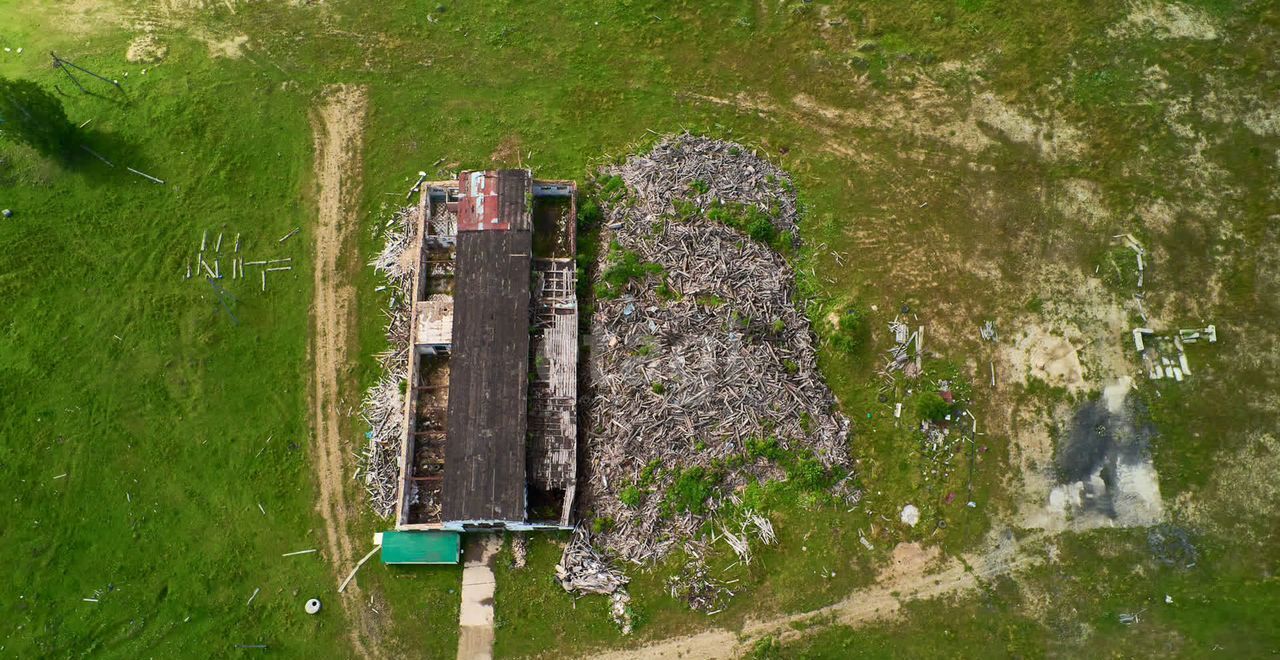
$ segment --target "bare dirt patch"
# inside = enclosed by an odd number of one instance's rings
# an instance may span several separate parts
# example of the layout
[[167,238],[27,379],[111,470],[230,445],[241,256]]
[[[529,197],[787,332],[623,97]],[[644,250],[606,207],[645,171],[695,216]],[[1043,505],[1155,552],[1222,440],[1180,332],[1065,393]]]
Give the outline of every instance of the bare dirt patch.
[[512,134],[503,138],[490,156],[490,160],[496,164],[514,166],[521,162],[521,153],[522,141],[518,134]]
[[1218,38],[1217,27],[1209,16],[1197,9],[1182,4],[1169,2],[1144,2],[1131,4],[1129,13],[1121,23],[1108,29],[1108,36],[1120,38],[1129,38],[1148,35],[1158,39],[1178,39],[1211,40]]
[[1028,327],[1007,353],[1007,358],[1014,374],[1025,380],[1028,376],[1037,378],[1052,386],[1065,388],[1070,392],[1079,392],[1086,389],[1085,373],[1077,349],[1068,338],[1056,335],[1039,326]]
[[220,58],[237,59],[243,56],[249,42],[249,36],[241,34],[224,38],[207,35],[195,35],[208,46],[210,58]]
[[140,35],[131,41],[126,52],[126,58],[129,62],[138,63],[155,63],[163,60],[168,55],[168,46],[162,42],[151,32]]
[[1096,229],[1112,216],[1102,197],[1102,192],[1097,183],[1084,179],[1068,179],[1063,181],[1053,200],[1055,206],[1065,217],[1068,221],[1078,221],[1089,229]]
[[[318,215],[315,225],[315,253],[313,327],[314,376],[311,401],[314,439],[313,460],[319,494],[317,506],[325,522],[326,548],[337,580],[351,568],[360,554],[352,545],[350,521],[351,507],[344,488],[345,475],[349,474],[341,431],[342,372],[348,361],[355,291],[342,255],[353,243],[358,222],[356,212],[359,200],[363,124],[367,101],[364,88],[340,84],[329,88],[312,116]],[[351,584],[342,597],[352,621],[350,636],[354,651],[363,658],[377,655],[365,640],[376,637],[376,626],[363,606],[358,585]]]
[[1081,131],[1062,120],[1050,118],[1044,119],[1032,116],[999,98],[994,93],[984,93],[974,99],[973,112],[978,122],[993,129],[1010,141],[1034,148],[1040,156],[1050,161],[1079,157],[1084,149],[1084,137]]

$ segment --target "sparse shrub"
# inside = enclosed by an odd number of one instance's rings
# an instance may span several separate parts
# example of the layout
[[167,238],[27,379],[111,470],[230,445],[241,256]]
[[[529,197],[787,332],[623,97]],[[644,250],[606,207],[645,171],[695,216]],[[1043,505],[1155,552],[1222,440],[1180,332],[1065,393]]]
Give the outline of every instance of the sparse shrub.
[[615,298],[621,295],[625,288],[632,280],[662,273],[663,269],[661,265],[655,263],[642,261],[636,252],[629,250],[623,250],[615,243],[611,248],[611,264],[602,274],[596,289],[596,296],[602,298]]
[[835,332],[832,337],[832,342],[835,347],[846,354],[855,354],[865,347],[870,337],[870,325],[868,316],[859,306],[848,306],[839,316]]
[[639,476],[637,484],[642,487],[646,487],[652,484],[661,466],[660,460],[655,458],[646,465],[642,470]]
[[633,484],[622,489],[619,493],[619,501],[625,506],[629,508],[638,508],[643,502],[645,495],[644,490]]
[[788,480],[804,490],[815,490],[823,488],[827,480],[827,471],[818,459],[808,453],[794,457],[796,458],[787,468]]
[[664,513],[668,515],[686,512],[697,514],[706,513],[706,502],[713,493],[719,477],[703,468],[696,466],[679,471],[672,482],[665,496],[663,505]]
[[776,437],[771,436],[763,438],[748,438],[746,442],[746,448],[748,453],[752,456],[776,461],[780,460],[785,456],[785,452],[780,445]]
[[917,401],[916,410],[920,419],[933,421],[942,420],[951,412],[951,404],[949,404],[937,393],[931,391],[920,396]]
[[614,520],[610,517],[598,517],[592,520],[592,532],[598,534],[610,531],[614,526]]

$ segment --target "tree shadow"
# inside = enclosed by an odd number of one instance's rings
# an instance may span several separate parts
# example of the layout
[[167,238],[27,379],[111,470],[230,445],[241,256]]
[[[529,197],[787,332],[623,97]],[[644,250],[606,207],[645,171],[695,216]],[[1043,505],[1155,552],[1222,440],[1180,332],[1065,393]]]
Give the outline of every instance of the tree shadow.
[[[117,133],[82,128],[75,136],[62,159],[66,168],[79,174],[92,184],[118,184],[124,180],[133,179],[148,182],[146,178],[133,172],[128,168],[152,175],[152,161],[145,156],[137,144]],[[151,180],[150,184],[161,185]]]

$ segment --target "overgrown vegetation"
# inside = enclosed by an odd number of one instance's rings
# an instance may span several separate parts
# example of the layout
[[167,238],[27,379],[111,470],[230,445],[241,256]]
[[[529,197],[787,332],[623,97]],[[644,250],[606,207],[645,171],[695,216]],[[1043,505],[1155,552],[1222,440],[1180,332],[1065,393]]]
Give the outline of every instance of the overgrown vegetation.
[[616,243],[611,244],[607,267],[601,274],[594,291],[595,295],[600,298],[615,298],[620,297],[630,282],[653,275],[663,274],[663,268],[655,263],[642,261],[637,253],[632,250],[624,249]]
[[838,350],[849,355],[858,355],[866,346],[870,338],[871,326],[867,312],[858,305],[850,305],[841,311],[838,317],[835,330],[832,334],[831,341]]

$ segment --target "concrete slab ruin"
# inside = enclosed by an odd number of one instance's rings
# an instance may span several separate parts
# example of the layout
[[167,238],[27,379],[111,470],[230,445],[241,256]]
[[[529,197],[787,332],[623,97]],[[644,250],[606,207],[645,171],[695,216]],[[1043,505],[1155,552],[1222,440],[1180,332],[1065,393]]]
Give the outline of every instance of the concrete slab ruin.
[[397,530],[571,529],[577,478],[578,309],[576,295],[576,186],[573,182],[534,180],[528,170],[464,171],[456,181],[423,182],[414,242],[411,246],[414,284],[405,418],[395,519]]

